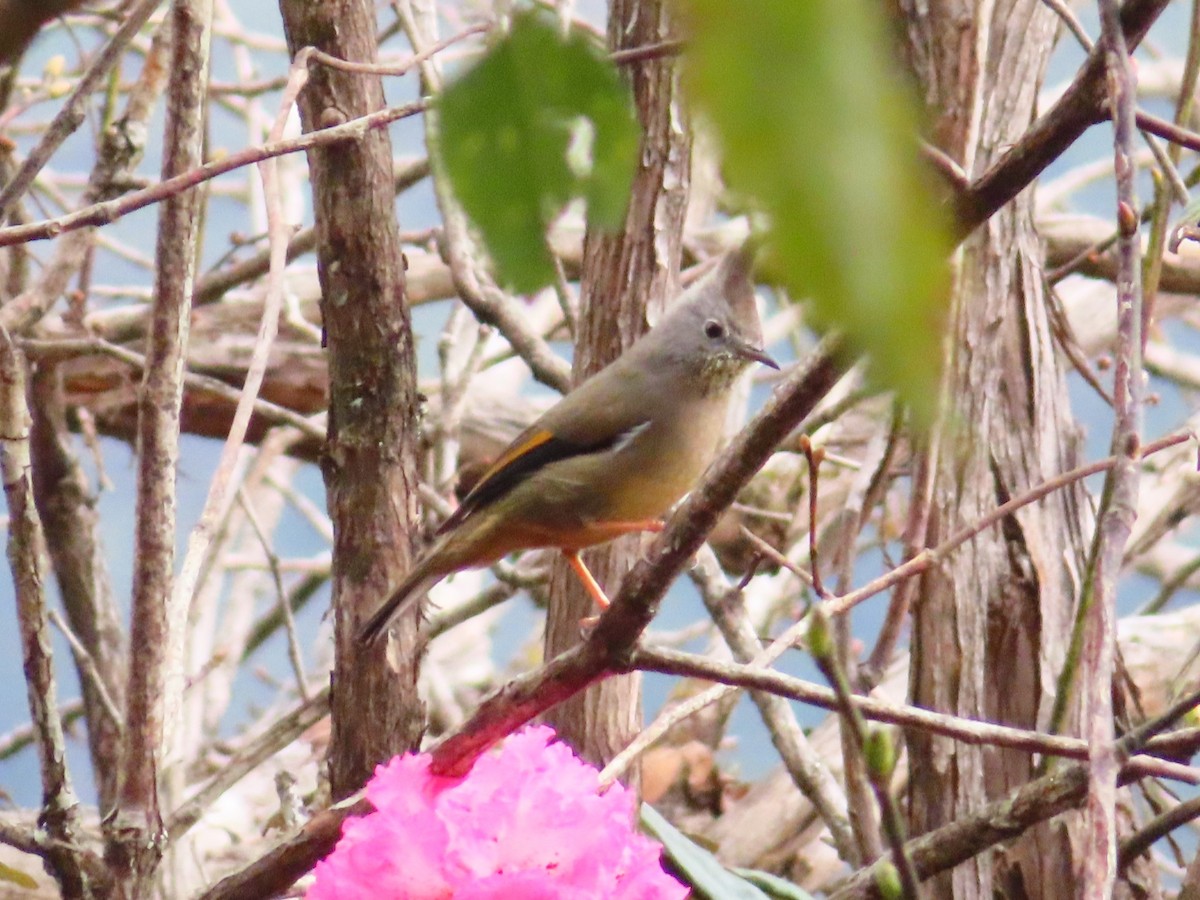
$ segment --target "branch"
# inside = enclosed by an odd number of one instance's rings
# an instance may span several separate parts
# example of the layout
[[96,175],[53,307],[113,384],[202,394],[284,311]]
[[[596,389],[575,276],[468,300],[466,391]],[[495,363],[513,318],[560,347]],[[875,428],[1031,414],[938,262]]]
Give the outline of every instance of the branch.
[[6,219],[14,201],[23,195],[41,170],[58,148],[84,121],[84,105],[123,55],[125,48],[158,7],[162,0],[140,0],[80,80],[50,124],[45,130],[41,140],[16,173],[0,192],[0,222]]
[[[1054,712],[1061,710],[1070,687],[1077,686],[1083,696],[1081,729],[1090,747],[1086,809],[1082,837],[1082,891],[1088,896],[1110,896],[1116,881],[1118,760],[1114,739],[1112,692],[1116,649],[1116,590],[1125,548],[1136,516],[1142,412],[1142,309],[1139,218],[1135,187],[1136,169],[1133,158],[1136,93],[1136,75],[1119,19],[1117,0],[1100,0],[1104,55],[1113,127],[1118,222],[1117,330],[1112,451],[1116,459],[1105,480],[1093,545],[1085,574],[1076,630],[1082,639],[1080,671],[1073,684],[1065,678],[1059,682]],[[1063,670],[1068,679],[1072,672],[1070,651]],[[1074,650],[1077,638],[1073,634],[1070,650]]]
[[426,109],[427,101],[422,99],[397,107],[391,107],[353,119],[338,125],[309,132],[297,137],[245,149],[202,165],[197,161],[181,172],[164,178],[156,184],[118,199],[94,204],[53,219],[0,229],[0,247],[52,238],[69,231],[87,226],[108,224],[127,214],[178,195],[220,175],[282,155],[349,140],[358,140],[371,131],[383,128],[395,121],[415,115]]
[[[1079,763],[1026,784],[1007,798],[990,803],[978,812],[908,842],[907,851],[916,868],[918,877],[924,879],[951,868],[998,843],[1018,836],[1034,825],[1082,804],[1086,796],[1088,764]],[[1200,692],[1192,692],[1162,716],[1128,733],[1116,743],[1118,754],[1123,757],[1136,752],[1154,735],[1164,730],[1195,707],[1200,700]],[[841,888],[831,895],[831,900],[855,900],[878,897],[876,881],[878,874],[878,864],[853,875]],[[1126,764],[1121,770],[1120,781],[1126,783],[1136,777]]]
[[[864,718],[909,729],[918,729],[969,745],[1001,747],[1030,753],[1080,760],[1088,759],[1088,743],[1083,739],[1050,734],[951,715],[856,694],[851,699],[853,706]],[[765,667],[727,662],[663,647],[639,644],[630,655],[630,666],[643,671],[701,680],[768,694],[836,712],[840,702],[832,689]],[[1160,756],[1175,757],[1175,742],[1152,743],[1153,756],[1133,756],[1129,762],[1130,772],[1137,775],[1167,777],[1190,784],[1200,784],[1200,772],[1173,764],[1165,766]]]
[[0,329],[0,463],[9,518],[8,535],[8,557],[14,584],[18,624],[28,702],[39,756],[43,807],[40,820],[50,837],[64,845],[46,855],[65,897],[84,896],[88,881],[77,854],[70,848],[76,841],[78,804],[66,767],[66,746],[58,708],[44,586],[46,578],[44,555],[45,538],[34,501],[29,442],[30,418],[26,402],[24,362],[7,332]]
[[329,713],[329,688],[327,687],[315,696],[284,715],[262,734],[243,747],[185,802],[173,812],[166,826],[169,841],[174,842],[184,835],[208,810],[211,805],[246,775],[294,741]]
[[244,900],[277,896],[292,885],[333,849],[340,835],[343,821],[351,816],[362,816],[374,810],[368,801],[351,798],[315,815],[295,834],[244,868],[224,878],[200,895],[196,900]]
[[[164,838],[157,785],[162,750],[164,709],[164,674],[174,626],[180,635],[186,610],[172,609],[176,486],[184,364],[189,324],[188,309],[194,275],[200,219],[199,193],[194,190],[168,197],[161,210],[157,238],[152,322],[138,423],[138,466],[132,607],[126,721],[117,807],[107,829],[106,855],[120,884],[131,894],[143,891],[161,856]],[[171,10],[172,57],[165,129],[163,179],[197,168],[203,151],[205,90],[207,82],[212,9],[210,0],[174,0]]]
[[[1106,84],[1104,41],[1090,55],[1070,86],[1054,106],[1034,123],[1019,142],[966,190],[955,195],[952,204],[956,233],[961,240],[1028,186],[1089,127],[1105,120]],[[1135,48],[1170,0],[1127,0],[1120,9],[1120,24],[1129,50]]]
[[[812,805],[828,829],[841,858],[852,867],[863,864],[846,815],[847,798],[825,762],[810,744],[791,707],[774,691],[753,691],[751,696],[771,737],[772,742],[796,786]],[[701,596],[709,613],[736,660],[743,663],[753,658],[759,647],[759,639],[743,604],[740,590],[728,586],[713,550],[705,546],[691,575],[701,589]],[[643,669],[638,659],[642,651],[636,648],[631,661],[634,668]]]
[[[1106,470],[1116,464],[1118,457],[1110,457],[1103,460],[1082,466],[1049,480],[1002,505],[978,522],[965,527],[935,548],[923,551],[917,556],[850,593],[822,601],[828,615],[837,615],[894,585],[903,582],[940,561],[951,551],[1021,507],[1032,503],[1072,482]],[[663,713],[600,773],[602,783],[614,777],[634,758],[659,739],[676,724],[722,698],[732,689],[724,686],[716,686],[673,706]],[[807,627],[807,621],[802,619],[788,628],[750,662],[753,667],[765,667],[778,658],[801,638]],[[1160,439],[1142,448],[1142,457],[1192,439],[1190,432]]]
[[[1123,461],[1122,455],[1115,455],[1080,466],[1049,479],[1004,503],[976,522],[964,527],[935,547],[922,552],[912,559],[857,589],[839,597],[833,597],[823,602],[829,615],[841,614],[889,587],[928,569],[958,547],[1009,516],[1017,510],[1041,499],[1071,483],[1101,472],[1109,471]],[[1136,449],[1136,458],[1141,459],[1192,439],[1193,435],[1186,431],[1159,439]]]

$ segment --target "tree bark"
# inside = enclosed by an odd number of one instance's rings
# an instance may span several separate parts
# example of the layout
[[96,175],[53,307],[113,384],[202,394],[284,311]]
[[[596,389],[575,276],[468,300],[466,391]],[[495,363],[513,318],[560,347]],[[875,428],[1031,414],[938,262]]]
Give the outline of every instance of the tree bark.
[[[417,695],[416,610],[395,627],[392,640],[367,649],[356,642],[357,627],[411,566],[416,521],[418,408],[414,343],[405,295],[404,261],[395,213],[391,145],[387,131],[372,131],[358,141],[315,148],[307,153],[313,191],[323,318],[329,358],[329,436],[322,464],[334,532],[333,589],[335,661],[332,679],[330,777],[334,795],[341,798],[357,789],[380,760],[417,746],[424,728],[424,708]],[[366,0],[332,0],[320,3],[284,0],[280,4],[291,54],[308,45],[349,61],[374,62],[376,54],[375,6]],[[315,65],[298,101],[303,125],[308,132],[380,109],[385,105],[380,79]]]
[[[691,136],[681,108],[677,68],[669,57],[636,63],[628,68],[643,132],[640,159],[623,234],[605,234],[589,229],[585,242],[581,287],[581,310],[573,376],[577,384],[616,358],[647,329],[647,312],[678,292],[678,274],[690,176]],[[556,730],[584,758],[601,766],[621,750],[642,726],[639,674],[610,678],[555,708],[547,717]],[[579,642],[581,619],[595,613],[593,602],[561,559],[553,570],[545,643],[545,657],[551,658]],[[612,0],[609,19],[609,46],[614,50],[653,44],[675,37],[666,0]],[[612,594],[635,561],[645,538],[634,534],[583,554],[586,563],[606,591]]]
[[32,422],[31,439],[35,501],[46,531],[55,538],[47,543],[69,628],[91,657],[95,679],[77,664],[87,726],[88,742],[101,813],[107,813],[116,799],[117,772],[111,761],[120,756],[120,723],[107,713],[103,693],[119,708],[124,704],[125,641],[105,557],[96,500],[70,444],[60,374],[56,366],[48,365],[33,372],[30,385]]
[[[960,248],[952,291],[945,420],[941,428],[927,546],[1036,483],[1077,463],[1080,430],[1074,425],[1044,293],[1040,246],[1032,223],[1033,192],[1025,191],[971,235]],[[1000,526],[984,533],[922,579],[914,612],[911,682],[912,703],[937,710],[1030,728],[1046,727],[1067,645],[1091,526],[1085,491],[1079,483],[1025,508]],[[933,139],[974,178],[983,172],[1029,126],[1059,23],[1055,15],[1041,0],[1006,0],[997,4],[947,0],[931,5],[903,2],[910,56],[931,113]],[[910,816],[914,834],[942,826],[1017,788],[1035,774],[1029,754],[968,746],[913,730],[907,737],[911,757]],[[1000,853],[979,856],[934,880],[930,896],[961,898],[1077,896],[1071,838],[1076,813],[1035,828]],[[1077,712],[1072,710],[1065,729],[1073,732]]]

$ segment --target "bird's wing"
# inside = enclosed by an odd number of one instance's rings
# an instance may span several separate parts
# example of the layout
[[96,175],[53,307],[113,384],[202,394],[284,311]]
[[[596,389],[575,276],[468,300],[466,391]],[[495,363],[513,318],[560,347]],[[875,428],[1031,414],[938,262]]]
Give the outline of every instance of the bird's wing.
[[636,385],[621,383],[629,379],[620,366],[602,372],[569,394],[517,437],[484,474],[438,531],[444,533],[456,527],[472,513],[493,503],[535,473],[556,462],[578,456],[606,451],[627,441],[650,421],[651,414],[645,403],[630,403]]

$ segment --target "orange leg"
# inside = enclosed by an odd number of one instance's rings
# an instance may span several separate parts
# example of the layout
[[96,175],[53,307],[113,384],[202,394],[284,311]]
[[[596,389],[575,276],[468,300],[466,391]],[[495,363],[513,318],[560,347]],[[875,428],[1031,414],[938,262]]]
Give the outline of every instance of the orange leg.
[[665,523],[661,520],[657,519],[650,519],[646,520],[638,520],[627,522],[619,522],[607,523],[607,527],[613,528],[615,534],[622,534],[646,531],[658,533],[663,531],[665,527]]
[[610,603],[604,591],[579,556],[577,551],[562,550],[563,554],[569,565],[579,579],[590,596],[602,611],[608,608]]
[[[611,605],[607,595],[578,555],[578,550],[563,548],[561,552],[589,595],[601,611],[606,610]],[[591,526],[590,537],[608,540],[626,534],[646,531],[661,532],[665,524],[659,520],[639,520],[626,522],[603,522]]]

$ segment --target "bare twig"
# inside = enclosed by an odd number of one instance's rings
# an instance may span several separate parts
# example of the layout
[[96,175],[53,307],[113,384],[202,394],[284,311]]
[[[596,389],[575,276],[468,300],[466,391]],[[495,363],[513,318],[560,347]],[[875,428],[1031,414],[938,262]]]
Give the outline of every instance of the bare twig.
[[261,734],[239,750],[232,759],[228,760],[212,778],[195,792],[186,802],[173,812],[166,826],[169,841],[174,842],[196,823],[210,806],[243,777],[290,744],[308,729],[327,715],[329,710],[329,688],[326,687],[281,717]]
[[[145,374],[147,365],[146,357],[100,338],[89,338],[65,339],[29,339],[18,342],[20,346],[31,358],[66,358],[96,353],[108,355],[134,368],[138,373]],[[270,401],[255,398],[253,411],[268,421],[293,427],[312,440],[324,440],[326,430],[318,423]],[[242,398],[243,392],[215,378],[191,372],[184,372],[184,383],[186,387],[211,393],[236,404]]]
[[129,12],[125,20],[74,88],[70,96],[45,131],[40,142],[29,155],[20,168],[0,191],[0,222],[7,218],[13,202],[26,192],[34,179],[65,139],[83,123],[85,103],[120,59],[129,43],[158,7],[162,0],[140,0]]
[[296,680],[298,693],[304,701],[311,698],[292,608],[284,585],[278,557],[271,545],[270,538],[263,526],[243,486],[238,488],[237,497],[250,525],[261,545],[276,589],[277,607],[284,623],[288,649],[288,655]]
[[[829,615],[836,615],[934,565],[946,555],[982,531],[1009,516],[1018,509],[1089,475],[1105,471],[1117,463],[1118,457],[1109,458],[1079,467],[1047,481],[1012,499],[975,523],[965,527],[934,548],[922,552],[912,559],[848,594],[823,601],[823,605]],[[655,743],[676,724],[725,696],[731,688],[717,686],[694,696],[670,708],[644,729],[637,739],[611,762],[602,773],[602,779],[614,777],[647,747]],[[787,629],[751,661],[750,665],[764,667],[777,659],[802,637],[807,627],[807,620],[801,620]],[[1191,435],[1184,433],[1170,436],[1148,444],[1140,451],[1143,457],[1191,439]]]
[[26,403],[24,362],[7,332],[0,330],[0,468],[10,520],[8,531],[8,558],[13,577],[27,697],[38,750],[42,787],[41,823],[51,837],[65,846],[46,855],[65,897],[84,896],[88,891],[88,876],[78,855],[69,847],[75,843],[78,824],[77,800],[66,768],[66,746],[58,709],[45,596],[44,536],[34,500],[29,445],[30,417]]
[[[115,814],[108,826],[106,856],[122,889],[140,894],[160,859],[164,839],[157,786],[162,748],[165,698],[164,679],[173,626],[182,630],[180,610],[172,608],[175,528],[175,504],[180,411],[189,320],[188,307],[194,277],[199,214],[196,190],[169,197],[162,207],[157,238],[153,322],[138,423],[139,451],[134,577],[130,639],[137,652],[130,655],[121,782]],[[164,180],[198,167],[204,141],[203,114],[211,32],[211,4],[205,0],[175,0],[171,10],[173,47],[163,166]]]
[[122,728],[120,711],[112,698],[91,654],[55,609],[47,609],[48,621],[58,629],[67,641],[75,658],[82,680],[86,680],[99,698],[101,707],[111,726],[119,734]]
[[[773,743],[797,787],[809,800],[829,830],[841,858],[851,865],[861,865],[862,859],[858,853],[846,814],[846,798],[826,765],[811,747],[788,704],[777,696],[753,691],[751,696],[759,710]],[[699,553],[697,563],[692,570],[693,577],[701,587],[701,595],[706,607],[736,659],[742,662],[752,659],[759,649],[759,642],[737,590],[727,584],[712,549],[704,546]]]
[[[1084,802],[1087,788],[1087,764],[1076,764],[1059,773],[1044,776],[1020,788],[1009,797],[991,803],[978,812],[910,841],[908,847],[919,877],[923,879],[958,864],[1000,841],[1017,836],[1036,824]],[[1160,716],[1129,732],[1118,741],[1118,751],[1121,758],[1137,752],[1151,738],[1166,729],[1200,702],[1200,692],[1191,692]],[[872,867],[856,873],[831,896],[831,900],[857,900],[875,896],[876,867]],[[1123,783],[1137,777],[1126,764],[1122,769],[1120,778]]]
[[[936,712],[920,707],[900,705],[865,695],[854,695],[850,701],[865,719],[912,729],[919,729],[969,745],[1002,747],[1030,753],[1087,761],[1089,748],[1083,739],[1056,735]],[[837,711],[839,700],[831,689],[761,665],[724,662],[709,657],[641,643],[633,651],[630,662],[636,669],[713,682],[732,688],[756,690],[832,711]],[[1147,753],[1130,757],[1131,771],[1141,776],[1165,776],[1190,784],[1200,783],[1200,774],[1195,769],[1173,765],[1158,756],[1174,758],[1178,752],[1171,744],[1152,741],[1147,744]]]
[[[892,861],[898,871],[902,894],[905,900],[919,900],[920,892],[912,862],[904,843],[905,835],[901,820],[888,786],[894,765],[894,759],[889,762],[878,757],[892,756],[894,752],[885,753],[883,746],[877,746],[874,754],[868,752],[869,739],[865,719],[854,703],[854,698],[846,672],[839,663],[837,649],[832,638],[830,621],[818,607],[810,618],[809,649],[818,667],[830,683],[837,701],[836,709],[845,736],[842,741],[843,753],[857,752],[863,759],[892,853]],[[891,740],[885,734],[876,739]]]
[[[527,363],[536,379],[564,394],[571,386],[570,366],[553,352],[542,338],[530,329],[516,301],[497,287],[482,269],[465,215],[451,191],[445,175],[435,170],[433,174],[435,193],[444,222],[445,252],[455,285],[462,300],[481,322],[495,326],[513,348]],[[406,0],[397,5],[406,35],[421,60],[420,67],[422,80],[430,91],[437,91],[441,85],[440,70],[426,50],[426,37],[409,4]],[[436,117],[432,112],[425,116],[427,142],[432,149],[438,141]]]
[[306,66],[310,60],[347,72],[388,76],[402,76],[431,58],[438,53],[472,36],[485,33],[493,27],[491,23],[481,23],[468,27],[449,37],[438,41],[406,59],[395,63],[364,63],[347,61],[323,52],[313,47],[303,48],[297,53],[293,62],[293,68]]
[[397,107],[387,108],[340,124],[262,146],[248,148],[202,165],[198,162],[187,170],[171,175],[166,175],[155,185],[114,200],[93,204],[52,220],[0,228],[0,247],[51,238],[70,230],[86,226],[108,224],[129,213],[175,196],[222,174],[279,156],[342,141],[359,139],[369,131],[385,127],[393,122],[421,113],[428,105],[424,99]]
[[[956,231],[960,237],[967,235],[1026,187],[1053,161],[1057,159],[1090,126],[1106,118],[1106,64],[1102,47],[1094,50],[1069,87],[1055,104],[1030,127],[1020,141],[954,200]],[[1169,0],[1128,0],[1120,9],[1120,21],[1128,48],[1133,50],[1166,6]],[[1139,121],[1140,125],[1153,132],[1147,121]]]
[[[1085,896],[1110,896],[1116,879],[1116,794],[1119,766],[1115,742],[1111,686],[1114,674],[1116,630],[1116,586],[1124,551],[1137,510],[1142,403],[1140,242],[1133,158],[1136,93],[1136,79],[1115,0],[1100,0],[1103,45],[1114,134],[1114,162],[1117,184],[1118,257],[1116,366],[1114,376],[1114,420],[1112,450],[1116,460],[1106,479],[1096,527],[1096,534],[1084,581],[1079,612],[1083,631],[1080,686],[1083,694],[1082,729],[1091,749],[1083,842],[1081,888]],[[1066,685],[1059,683],[1060,703]]]
[[[220,523],[224,520],[237,494],[239,456],[267,367],[283,302],[287,241],[292,229],[284,218],[276,159],[269,158],[259,162],[268,226],[270,261],[263,311],[240,397],[198,521],[189,535],[187,549],[174,586],[171,609],[180,617],[179,628],[168,630],[172,643],[164,674],[165,689],[170,696],[182,695],[184,658],[183,629],[201,573],[201,569]],[[300,77],[286,89],[268,139],[271,143],[280,140],[292,107],[305,79]],[[178,707],[164,720],[164,745],[173,750],[180,735],[179,726],[182,709]],[[298,656],[293,659],[302,696],[307,696],[303,668]],[[250,510],[253,527],[259,526]]]
[[[271,251],[268,247],[248,258],[204,274],[198,278],[193,299],[193,305],[201,305],[218,301],[228,290],[266,274],[269,268]],[[401,193],[428,176],[430,169],[428,159],[420,159],[399,166],[395,174],[395,185],[397,193]],[[315,249],[317,237],[315,227],[309,226],[298,231],[288,239],[287,261],[291,262],[298,257]],[[324,130],[315,133],[324,134]],[[410,295],[409,302],[414,302]]]
[[[1003,504],[976,522],[966,526],[933,548],[922,552],[912,559],[848,594],[825,601],[826,611],[832,615],[836,615],[860,603],[883,590],[930,567],[956,548],[1019,509],[1088,476],[1109,470],[1121,462],[1122,457],[1115,455],[1080,466],[1047,480]],[[1137,458],[1141,459],[1160,451],[1192,439],[1191,433],[1179,433],[1159,439],[1137,449]]]

